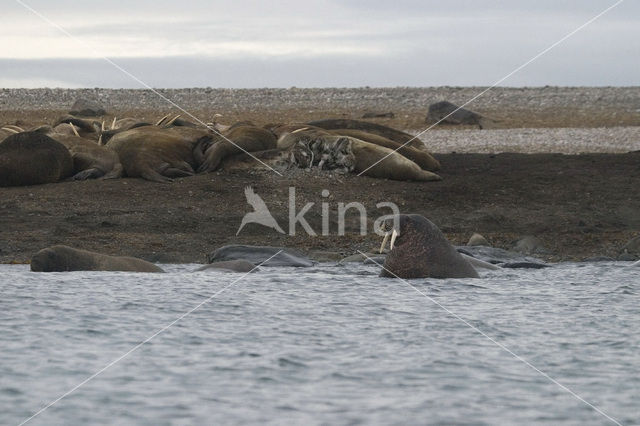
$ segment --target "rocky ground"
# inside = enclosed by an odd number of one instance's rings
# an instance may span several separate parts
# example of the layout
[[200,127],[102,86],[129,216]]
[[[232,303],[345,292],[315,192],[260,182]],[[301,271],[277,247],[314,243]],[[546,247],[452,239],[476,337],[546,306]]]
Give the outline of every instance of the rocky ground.
[[[235,243],[297,247],[305,251],[331,251],[346,255],[379,245],[379,237],[372,233],[373,220],[390,210],[376,207],[376,202],[394,201],[403,213],[420,213],[433,220],[457,245],[465,242],[474,231],[482,234],[496,247],[511,248],[516,240],[525,235],[538,236],[546,250],[536,256],[551,260],[578,260],[600,255],[617,258],[627,242],[640,233],[640,151],[640,123],[640,88],[495,88],[467,107],[495,119],[493,129],[437,127],[421,137],[442,162],[441,183],[399,182],[299,170],[288,171],[283,178],[268,171],[222,172],[177,180],[174,184],[159,184],[136,179],[60,183],[30,187],[0,188],[0,262],[26,261],[39,249],[56,243],[114,254],[132,255],[160,262],[205,262],[207,253],[224,244]],[[480,88],[294,89],[223,90],[205,89],[163,90],[162,93],[205,122],[216,113],[223,114],[223,123],[247,118],[259,124],[336,117],[360,118],[366,112],[394,112],[394,118],[379,118],[374,121],[417,133],[426,128],[425,115],[429,104],[444,99],[460,104],[484,89]],[[85,96],[102,101],[111,116],[133,116],[151,120],[176,110],[151,91],[38,89],[34,90],[0,90],[0,123],[28,126],[51,121],[68,110],[74,99]],[[262,197],[283,229],[289,228],[289,188],[296,188],[296,212],[309,202],[315,203],[305,217],[315,232],[321,234],[323,221],[322,202],[327,204],[330,236],[310,236],[298,225],[295,236],[284,235],[257,225],[249,225],[236,237],[243,215],[251,210],[242,191],[249,185]],[[347,215],[345,236],[338,235],[338,203],[363,202],[368,212],[367,235],[359,235],[359,221],[354,212]],[[329,190],[329,197],[321,197],[323,189]]]

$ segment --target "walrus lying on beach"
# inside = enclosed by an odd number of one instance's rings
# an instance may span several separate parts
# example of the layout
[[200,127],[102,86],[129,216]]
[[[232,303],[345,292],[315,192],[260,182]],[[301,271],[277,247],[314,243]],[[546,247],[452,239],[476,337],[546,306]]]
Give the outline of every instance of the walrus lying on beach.
[[139,259],[131,257],[105,255],[100,253],[77,249],[62,245],[56,245],[39,251],[31,258],[31,271],[38,272],[92,271],[120,271],[143,272],[164,272],[161,268],[149,262]]
[[353,137],[336,135],[324,130],[315,128],[302,128],[288,133],[284,133],[278,140],[278,148],[289,151],[292,162],[303,168],[317,167],[330,170],[337,169],[346,172],[361,173],[366,176],[396,180],[431,181],[442,180],[438,175],[426,170],[421,169],[416,163],[391,149],[364,141]]
[[[435,278],[479,278],[478,274],[474,268],[455,248],[435,225],[423,216],[414,214],[401,214],[385,221],[382,226],[386,234],[381,247],[381,252],[391,235],[390,246],[391,250],[386,257],[380,277],[418,278],[430,277]],[[394,228],[394,219],[397,224]]]
[[215,137],[216,142],[209,147],[203,155],[206,157],[198,169],[198,172],[214,171],[219,167],[223,160],[234,155],[241,154],[248,152],[254,152],[270,150],[276,148],[277,144],[276,138],[273,133],[266,129],[243,123],[238,123],[233,125],[224,133],[224,138],[218,134]]
[[327,130],[347,129],[364,131],[370,133],[382,136],[401,145],[406,143],[407,145],[420,150],[427,150],[426,146],[421,140],[414,136],[402,131],[386,126],[375,123],[364,121],[349,119],[323,119],[308,122],[307,124]]
[[187,127],[179,127],[163,128],[156,126],[141,126],[114,135],[105,146],[117,153],[128,177],[141,177],[148,180],[158,182],[169,182],[178,177],[192,176],[204,159],[204,152],[209,146],[213,139],[212,134],[205,129],[195,129]]
[[65,146],[46,135],[36,132],[21,132],[9,136],[0,143],[0,186],[23,186],[57,182],[70,176],[73,170],[73,161],[71,155]]
[[438,171],[441,167],[440,163],[429,153],[423,149],[418,149],[413,147],[409,144],[404,146],[387,138],[386,137],[360,130],[346,129],[337,129],[329,131],[337,135],[353,137],[363,141],[394,150],[414,162],[424,170],[433,171]]
[[43,133],[62,144],[69,150],[73,160],[73,180],[83,180],[96,178],[103,179],[109,179],[122,177],[123,169],[117,153],[111,149],[98,144],[97,142],[81,137],[77,134],[71,133],[64,131],[67,127],[74,126],[71,124],[59,124],[54,130],[49,126],[41,126],[35,131]]
[[89,139],[97,141],[99,138],[100,133],[104,125],[100,118],[81,118],[70,115],[65,115],[56,120],[53,125],[54,130],[59,133],[65,133],[58,127],[62,124],[72,124],[78,130],[74,130],[74,134]]

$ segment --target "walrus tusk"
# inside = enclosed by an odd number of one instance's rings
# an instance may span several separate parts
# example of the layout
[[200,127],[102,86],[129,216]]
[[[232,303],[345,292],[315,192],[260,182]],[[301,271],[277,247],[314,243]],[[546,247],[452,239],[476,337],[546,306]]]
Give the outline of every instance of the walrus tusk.
[[18,126],[14,125],[7,125],[3,128],[13,130],[18,132],[24,132],[26,131],[22,128]]
[[383,253],[384,249],[389,238],[390,234],[389,232],[386,232],[383,239],[382,243],[380,247],[379,253]]
[[114,118],[111,125],[110,129],[113,130],[115,127],[117,119],[117,117],[114,117]]
[[101,124],[101,130],[103,133],[106,129],[105,128],[105,121],[103,120]]
[[15,134],[19,133],[21,133],[16,130],[11,128],[6,127],[2,127],[1,130],[4,130]]
[[98,145],[102,145],[102,133],[99,137],[98,141]]
[[178,114],[178,115],[174,117],[174,118],[170,120],[166,123],[163,125],[168,126],[169,126],[182,115],[180,114]]
[[158,126],[166,120],[170,115],[171,114],[168,114],[166,115],[159,120],[156,124],[156,126]]
[[72,129],[74,134],[79,137],[80,137],[80,136],[76,129],[75,130],[75,125],[74,125],[70,123],[69,123]]
[[393,250],[395,241],[398,235],[398,234],[395,228],[394,228],[391,235],[390,250]]

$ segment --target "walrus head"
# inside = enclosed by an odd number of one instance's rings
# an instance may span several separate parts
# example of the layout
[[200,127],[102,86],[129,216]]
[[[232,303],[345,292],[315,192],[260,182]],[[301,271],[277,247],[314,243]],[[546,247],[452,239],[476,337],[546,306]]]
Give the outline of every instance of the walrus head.
[[387,256],[380,275],[385,277],[418,278],[424,277],[447,278],[478,277],[477,272],[457,251],[435,225],[423,216],[415,214],[400,214],[382,222],[381,227],[385,234],[381,249],[382,253],[390,236],[390,251]]
[[39,251],[32,257],[30,266],[32,272],[60,272],[68,270],[66,262],[61,262],[61,257],[55,247],[49,247],[51,248],[46,248]]
[[32,257],[30,266],[32,272],[62,272],[78,270],[91,270],[94,263],[90,257],[85,255],[86,252],[62,245],[58,245],[46,248],[39,251]]

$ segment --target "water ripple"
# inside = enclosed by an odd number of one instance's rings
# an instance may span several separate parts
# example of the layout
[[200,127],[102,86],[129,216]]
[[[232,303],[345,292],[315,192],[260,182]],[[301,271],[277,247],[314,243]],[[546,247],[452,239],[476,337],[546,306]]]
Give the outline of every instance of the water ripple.
[[[265,268],[232,286],[35,419],[32,424],[157,424],[262,423],[329,424],[373,423],[488,424],[602,424],[606,419],[445,311],[439,303],[623,423],[640,423],[640,405],[637,400],[640,383],[640,312],[637,296],[640,285],[637,271],[621,263],[604,262],[591,264],[562,264],[546,269],[484,272],[482,280],[410,280],[423,295],[401,281],[377,278],[378,268],[370,265],[321,265],[311,268]],[[196,265],[167,265],[168,274],[134,274],[119,272],[30,273],[25,265],[0,265],[0,423],[16,424],[237,279],[235,274],[190,273]]]

